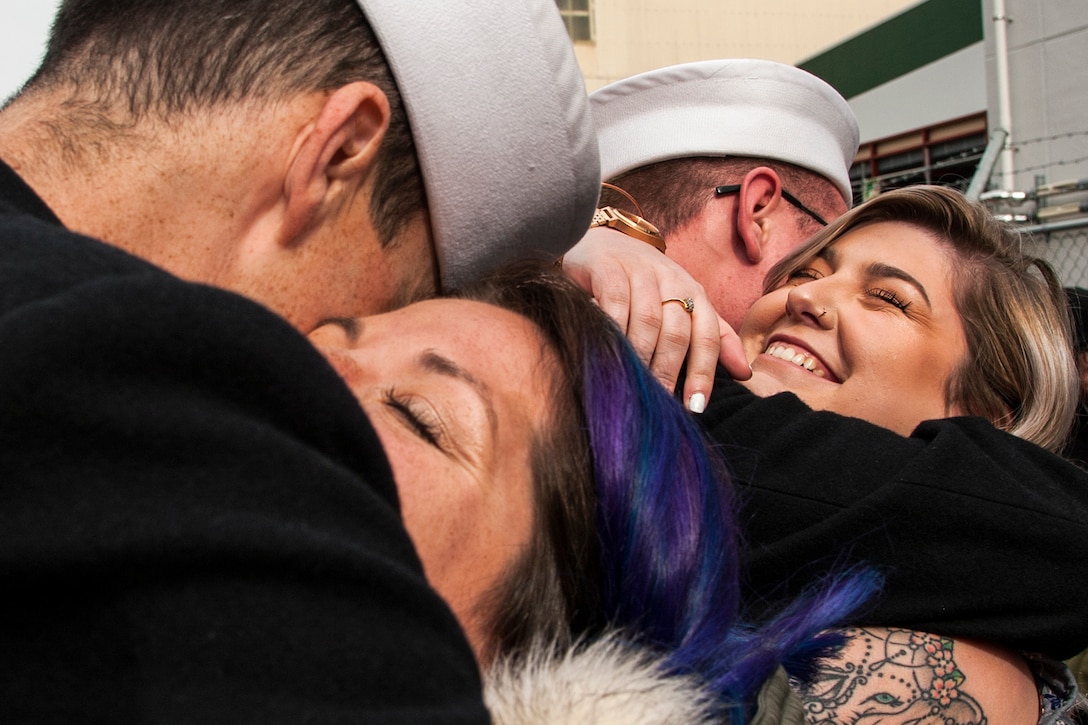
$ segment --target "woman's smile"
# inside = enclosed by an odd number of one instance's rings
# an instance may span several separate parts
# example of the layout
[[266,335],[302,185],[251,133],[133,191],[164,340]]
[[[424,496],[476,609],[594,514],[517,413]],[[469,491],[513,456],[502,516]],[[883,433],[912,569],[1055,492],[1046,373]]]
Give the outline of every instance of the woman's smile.
[[861,418],[908,436],[921,421],[957,414],[948,397],[949,382],[967,357],[966,337],[953,292],[953,253],[949,246],[921,228],[902,222],[876,222],[851,230],[812,257],[800,260],[781,284],[755,302],[739,332],[754,373],[747,386],[762,396],[791,391],[813,408]]
[[823,361],[818,354],[809,349],[802,342],[786,338],[776,337],[771,339],[763,354],[786,362],[801,368],[809,373],[833,383],[839,382],[839,378]]

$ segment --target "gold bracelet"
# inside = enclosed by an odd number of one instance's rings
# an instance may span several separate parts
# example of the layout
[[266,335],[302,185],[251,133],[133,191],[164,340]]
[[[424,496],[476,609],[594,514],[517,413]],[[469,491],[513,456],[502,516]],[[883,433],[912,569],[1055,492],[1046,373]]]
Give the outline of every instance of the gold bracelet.
[[651,223],[637,215],[622,211],[610,206],[606,206],[596,210],[590,228],[602,226],[614,229],[653,246],[663,253],[666,251],[666,244],[659,230]]

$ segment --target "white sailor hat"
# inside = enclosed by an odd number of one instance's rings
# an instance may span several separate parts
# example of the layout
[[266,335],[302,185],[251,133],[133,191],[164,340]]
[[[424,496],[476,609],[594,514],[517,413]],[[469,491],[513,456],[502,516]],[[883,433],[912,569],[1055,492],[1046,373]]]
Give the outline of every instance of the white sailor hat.
[[849,206],[852,196],[848,171],[858,150],[859,132],[856,118],[844,98],[823,80],[793,66],[757,59],[723,59],[688,63],[650,71],[611,84],[591,93],[590,100],[600,148],[603,177],[607,180],[633,169],[664,160],[696,156],[747,156],[783,161],[820,173],[836,185]]
[[600,189],[599,157],[584,82],[554,0],[357,0],[381,44],[404,102],[418,153],[429,206],[443,287],[462,286],[505,260],[537,253],[556,259],[578,241],[589,226]]

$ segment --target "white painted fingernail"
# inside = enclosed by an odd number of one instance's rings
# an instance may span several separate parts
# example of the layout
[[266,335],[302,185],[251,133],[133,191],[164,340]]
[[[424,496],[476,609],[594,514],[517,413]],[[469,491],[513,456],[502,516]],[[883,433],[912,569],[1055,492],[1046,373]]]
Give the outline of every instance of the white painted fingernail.
[[691,396],[688,404],[689,410],[694,413],[700,413],[704,412],[706,404],[706,399],[704,394],[700,393],[696,393]]

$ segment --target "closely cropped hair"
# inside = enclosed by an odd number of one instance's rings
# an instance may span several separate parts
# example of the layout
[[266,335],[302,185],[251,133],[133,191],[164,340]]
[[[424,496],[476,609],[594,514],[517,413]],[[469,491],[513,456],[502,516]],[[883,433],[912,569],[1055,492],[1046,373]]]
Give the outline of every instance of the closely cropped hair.
[[329,91],[355,81],[370,81],[389,97],[391,123],[376,162],[377,182],[370,211],[384,244],[393,240],[402,226],[427,210],[412,134],[399,93],[383,53],[359,6],[351,0],[64,0],[56,16],[43,63],[20,96],[52,91],[65,94],[65,107],[52,128],[67,140],[99,132],[102,142],[147,118],[174,123],[178,117],[233,104],[278,101],[299,93]]
[[995,219],[984,205],[970,202],[957,190],[934,186],[915,186],[884,193],[844,215],[769,270],[764,290],[777,288],[788,276],[848,232],[873,223],[892,221],[910,224],[948,246],[957,261],[951,264],[954,300],[964,328],[968,351],[967,358],[950,379],[946,395],[949,406],[958,404],[970,414],[985,417],[1000,428],[1055,452],[1062,446],[1072,423],[1079,389],[1071,344],[1071,330],[1064,292],[1047,262],[1024,254],[1018,232]]
[[[699,214],[706,205],[716,199],[715,188],[722,185],[739,183],[747,172],[759,166],[768,166],[778,173],[785,188],[808,206],[827,218],[835,216],[842,202],[838,191],[834,184],[816,173],[788,163],[766,159],[746,157],[688,157],[654,163],[622,174],[609,181],[633,196],[643,211],[642,215],[658,227],[666,238],[672,231],[681,228]],[[606,188],[602,192],[601,203],[638,213],[623,196]],[[794,208],[803,233],[812,234],[822,228],[814,219]]]
[[723,714],[742,716],[741,707],[780,663],[804,666],[840,640],[818,633],[844,620],[876,587],[871,573],[830,583],[812,597],[802,600],[764,628],[747,627],[740,618],[739,535],[732,484],[723,460],[710,449],[702,427],[652,376],[616,326],[584,292],[551,267],[524,263],[511,266],[461,296],[498,305],[527,317],[539,329],[558,362],[548,406],[549,428],[534,443],[532,458],[535,499],[532,543],[485,604],[496,640],[490,653],[502,665],[527,654],[535,643],[563,646],[593,641],[606,628],[621,631],[634,643],[662,653],[667,672],[698,676],[714,694]]

